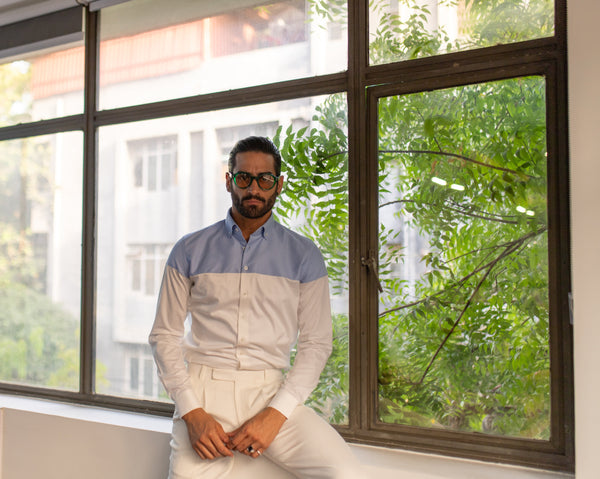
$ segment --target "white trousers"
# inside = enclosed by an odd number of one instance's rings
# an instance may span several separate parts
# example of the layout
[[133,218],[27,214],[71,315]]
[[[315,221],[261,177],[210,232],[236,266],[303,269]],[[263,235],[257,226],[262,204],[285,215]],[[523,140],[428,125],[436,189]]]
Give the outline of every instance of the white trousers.
[[[360,465],[343,439],[337,431],[308,407],[300,405],[291,414],[272,443],[256,461],[270,460],[287,470],[299,478],[346,479],[362,479],[366,477],[360,470]],[[232,431],[266,407],[279,388],[283,379],[281,371],[276,370],[254,371],[243,371],[215,369],[206,366],[190,364],[188,368],[194,389],[203,409],[213,416],[223,427],[226,433]],[[170,479],[226,479],[231,470],[236,457],[239,453],[235,452],[233,458],[225,457],[212,460],[202,460],[191,447],[186,424],[175,411],[171,444]]]

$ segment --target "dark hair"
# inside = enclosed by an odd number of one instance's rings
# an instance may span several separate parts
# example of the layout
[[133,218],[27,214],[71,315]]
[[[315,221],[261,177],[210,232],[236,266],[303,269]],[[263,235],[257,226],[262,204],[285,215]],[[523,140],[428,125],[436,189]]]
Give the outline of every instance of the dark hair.
[[236,156],[238,153],[249,152],[260,152],[272,155],[274,159],[274,164],[276,176],[279,176],[281,172],[281,165],[282,159],[281,154],[277,148],[269,138],[257,136],[250,136],[237,142],[229,154],[228,164],[228,168],[231,173],[235,169]]

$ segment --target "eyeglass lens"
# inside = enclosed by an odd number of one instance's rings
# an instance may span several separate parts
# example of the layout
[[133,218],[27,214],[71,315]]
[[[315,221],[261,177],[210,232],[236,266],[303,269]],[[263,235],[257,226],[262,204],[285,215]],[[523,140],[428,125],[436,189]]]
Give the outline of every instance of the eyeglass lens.
[[276,181],[276,177],[269,173],[264,173],[259,175],[255,177],[245,172],[239,172],[233,175],[235,183],[238,187],[243,189],[249,187],[253,179],[256,179],[257,183],[260,188],[264,190],[268,190],[272,188]]

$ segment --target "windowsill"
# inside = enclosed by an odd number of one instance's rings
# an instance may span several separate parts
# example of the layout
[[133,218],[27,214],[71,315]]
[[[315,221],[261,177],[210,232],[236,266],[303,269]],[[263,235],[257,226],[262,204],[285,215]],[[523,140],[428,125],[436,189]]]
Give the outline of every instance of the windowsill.
[[66,418],[137,429],[170,434],[171,428],[171,420],[167,418],[138,413],[126,412],[93,406],[78,405],[69,403],[64,403],[48,400],[0,394],[0,408],[6,408],[58,416]]
[[[463,479],[467,478],[488,479],[504,478],[517,479],[574,479],[573,474],[555,472],[455,458],[371,446],[352,444],[352,448],[359,459],[378,479],[396,478],[394,479]],[[46,400],[0,394],[0,409],[10,409],[127,428],[161,434],[169,436],[171,428],[171,419],[138,413],[125,412],[88,406],[68,404]],[[0,419],[0,430],[2,425]]]

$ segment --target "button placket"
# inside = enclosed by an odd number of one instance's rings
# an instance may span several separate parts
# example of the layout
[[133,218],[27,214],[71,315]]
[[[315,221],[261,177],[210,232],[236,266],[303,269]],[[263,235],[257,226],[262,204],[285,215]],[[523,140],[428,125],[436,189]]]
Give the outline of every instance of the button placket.
[[247,275],[243,274],[250,269],[246,263],[248,255],[249,246],[246,244],[242,249],[242,265],[240,274],[239,289],[239,306],[237,339],[238,343],[238,358],[241,367],[243,364],[243,348],[248,342],[248,303],[247,284],[248,282]]

